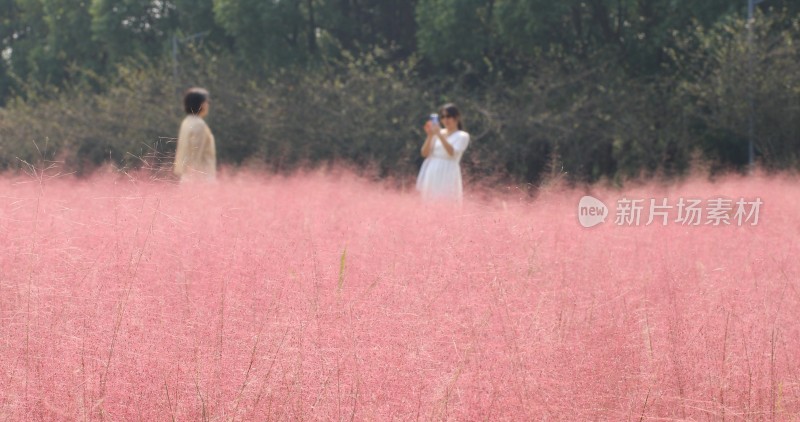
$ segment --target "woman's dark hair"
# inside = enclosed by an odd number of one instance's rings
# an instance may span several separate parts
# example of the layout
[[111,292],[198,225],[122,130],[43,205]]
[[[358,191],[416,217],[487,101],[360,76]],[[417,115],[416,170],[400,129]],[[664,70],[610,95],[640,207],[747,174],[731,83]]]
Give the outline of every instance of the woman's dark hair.
[[440,116],[446,115],[454,117],[458,122],[458,129],[463,131],[463,126],[460,112],[456,106],[452,103],[447,103],[440,108],[439,112]]
[[189,88],[184,95],[184,109],[187,114],[199,114],[202,104],[208,100],[209,95],[208,91],[202,88]]

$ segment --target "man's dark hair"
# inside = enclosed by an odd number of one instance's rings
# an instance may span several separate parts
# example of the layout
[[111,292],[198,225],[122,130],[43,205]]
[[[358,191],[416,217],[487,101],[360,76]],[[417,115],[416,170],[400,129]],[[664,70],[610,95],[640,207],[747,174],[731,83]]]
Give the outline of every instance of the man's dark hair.
[[184,98],[184,108],[186,113],[195,115],[199,114],[202,104],[206,102],[209,96],[208,91],[202,88],[191,88],[186,91]]

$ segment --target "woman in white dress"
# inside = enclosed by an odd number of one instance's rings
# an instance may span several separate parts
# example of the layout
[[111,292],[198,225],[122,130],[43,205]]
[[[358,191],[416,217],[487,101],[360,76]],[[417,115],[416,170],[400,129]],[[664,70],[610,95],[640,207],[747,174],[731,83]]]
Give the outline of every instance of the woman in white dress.
[[416,187],[425,200],[449,200],[461,202],[463,194],[463,189],[460,160],[470,141],[470,135],[463,130],[460,112],[454,104],[445,104],[439,111],[440,121],[444,129],[430,121],[425,124],[424,129],[427,135],[426,139],[421,149],[421,154],[425,159],[422,165],[417,180]]
[[216,162],[215,139],[204,119],[209,114],[209,93],[203,88],[190,88],[184,96],[184,107],[187,114],[180,127],[173,171],[184,182],[193,180],[214,181],[216,177]]

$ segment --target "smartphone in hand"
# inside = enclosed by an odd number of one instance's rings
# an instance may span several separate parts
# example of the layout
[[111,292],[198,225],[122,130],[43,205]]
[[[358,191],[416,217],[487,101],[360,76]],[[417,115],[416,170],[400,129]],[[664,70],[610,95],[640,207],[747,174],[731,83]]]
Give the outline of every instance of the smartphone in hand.
[[434,127],[435,129],[439,129],[441,128],[438,114],[434,113],[430,115],[430,121],[435,125]]

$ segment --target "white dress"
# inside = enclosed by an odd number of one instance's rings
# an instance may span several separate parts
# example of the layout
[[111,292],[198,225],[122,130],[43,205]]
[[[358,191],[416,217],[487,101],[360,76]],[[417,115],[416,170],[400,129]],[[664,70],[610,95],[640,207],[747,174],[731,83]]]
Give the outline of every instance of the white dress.
[[[439,199],[461,201],[463,194],[462,176],[460,166],[460,160],[470,141],[470,135],[466,132],[459,130],[446,137],[448,141],[454,148],[454,156],[449,155],[437,136],[430,155],[424,160],[417,178],[416,189],[421,192],[423,198],[433,200]],[[446,136],[446,132],[442,129],[442,134]]]

